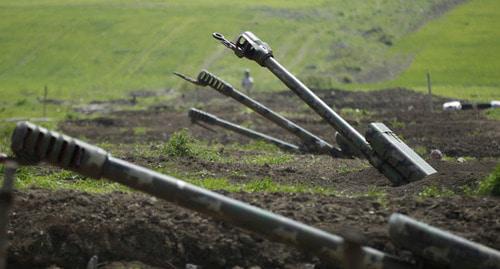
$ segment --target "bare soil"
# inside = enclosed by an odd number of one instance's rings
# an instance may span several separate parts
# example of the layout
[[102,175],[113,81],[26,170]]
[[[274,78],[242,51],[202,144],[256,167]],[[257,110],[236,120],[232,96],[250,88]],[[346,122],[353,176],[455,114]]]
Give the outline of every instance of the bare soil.
[[[428,103],[426,95],[403,89],[390,89],[373,92],[354,92],[335,90],[322,90],[316,91],[319,97],[339,112],[355,127],[363,133],[369,123],[380,121],[385,123],[412,147],[420,146],[429,149],[439,149],[446,155],[456,157],[464,156],[477,157],[500,157],[500,123],[485,117],[482,111],[469,110],[461,111],[442,111],[441,104],[449,99],[433,97],[433,113],[426,110]],[[221,118],[291,142],[298,142],[295,137],[258,115],[245,109],[242,105],[209,89],[202,89],[197,93],[190,92],[170,104],[160,107],[156,106],[146,111],[122,111],[112,113],[108,116],[90,120],[79,120],[67,121],[61,126],[62,130],[70,134],[86,138],[95,142],[104,141],[130,143],[145,141],[166,141],[171,133],[184,128],[190,128],[190,132],[199,139],[224,143],[238,142],[247,143],[250,139],[215,128],[213,132],[190,123],[187,112],[191,104]],[[335,131],[296,96],[289,91],[269,94],[258,93],[254,98],[275,111],[282,113],[288,118],[328,141],[334,143],[333,139]],[[144,135],[134,135],[134,127],[145,127],[147,131]],[[346,108],[348,113],[342,113]]]
[[[486,118],[481,111],[442,112],[439,105],[447,99],[434,97],[434,112],[426,111],[426,96],[403,88],[372,92],[316,91],[322,98],[348,119],[357,128],[362,132],[370,121],[384,121],[411,146],[427,149],[439,149],[452,159],[467,155],[466,162],[429,160],[439,174],[403,186],[392,187],[388,180],[361,160],[341,159],[303,154],[284,164],[217,163],[195,158],[179,158],[172,160],[180,171],[206,171],[216,177],[227,177],[233,182],[244,182],[251,179],[268,177],[279,183],[330,187],[342,194],[337,196],[302,193],[223,193],[231,197],[239,199],[336,234],[354,232],[362,236],[366,245],[408,259],[413,259],[409,253],[394,246],[388,238],[387,221],[391,213],[399,212],[494,248],[500,250],[500,199],[493,197],[472,197],[463,192],[469,187],[473,187],[495,167],[500,157],[500,123]],[[235,228],[228,223],[213,220],[152,197],[136,193],[91,194],[74,191],[50,191],[38,188],[16,193],[16,203],[10,219],[9,234],[10,239],[9,262],[12,268],[44,268],[52,265],[67,268],[84,268],[91,257],[97,255],[104,268],[185,268],[194,265],[204,268],[249,268],[253,266],[264,268],[327,268],[315,256],[281,244],[277,244]],[[139,142],[162,143],[174,132],[182,128],[189,128],[189,132],[198,139],[225,145],[229,143],[249,143],[248,139],[214,127],[214,132],[191,124],[187,116],[187,109],[192,105],[236,123],[241,123],[271,135],[291,141],[298,141],[257,115],[250,113],[237,103],[207,89],[188,93],[173,102],[146,110],[113,112],[95,119],[66,121],[59,126],[65,133],[83,138],[92,143],[107,142],[128,145]],[[333,143],[334,130],[319,118],[294,95],[288,92],[267,94],[255,94],[256,99]],[[417,195],[428,186],[454,191],[455,195],[439,198],[422,198]],[[164,156],[145,158],[125,154],[122,158],[149,167],[168,161]],[[135,130],[138,126],[146,131],[138,135]],[[373,189],[383,195],[368,195]]]

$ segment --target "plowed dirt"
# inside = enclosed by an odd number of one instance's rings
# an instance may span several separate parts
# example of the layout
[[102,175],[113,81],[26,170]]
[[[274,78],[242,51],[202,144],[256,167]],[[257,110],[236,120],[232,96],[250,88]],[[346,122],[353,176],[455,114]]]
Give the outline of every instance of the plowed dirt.
[[[420,181],[393,188],[387,180],[362,160],[342,160],[308,154],[296,155],[292,161],[284,164],[265,164],[217,163],[194,158],[179,158],[174,161],[180,171],[208,171],[216,177],[227,177],[233,182],[244,182],[251,178],[268,177],[277,182],[287,184],[297,183],[333,188],[342,195],[326,195],[302,193],[223,193],[229,196],[261,207],[336,234],[347,232],[360,234],[367,245],[407,259],[413,259],[409,253],[394,246],[388,238],[387,221],[391,213],[399,212],[494,248],[500,249],[500,198],[470,196],[463,192],[469,187],[473,187],[495,167],[500,156],[500,123],[486,118],[480,111],[442,112],[439,105],[447,99],[434,97],[434,112],[426,112],[426,95],[402,89],[372,92],[316,91],[324,100],[347,118],[356,128],[363,130],[370,121],[384,121],[411,146],[427,149],[439,149],[452,160],[429,160],[439,173]],[[85,268],[90,258],[97,254],[102,268],[250,268],[255,265],[264,268],[327,268],[317,258],[310,254],[260,237],[235,228],[228,223],[217,221],[143,194],[115,193],[99,195],[72,191],[50,191],[39,188],[16,193],[15,207],[10,217],[9,236],[11,243],[9,251],[9,262],[12,268],[42,268],[53,266],[68,268]],[[115,112],[96,119],[66,121],[59,126],[64,132],[94,143],[105,142],[129,144],[139,142],[163,143],[174,132],[182,128],[189,128],[190,133],[198,139],[221,143],[249,143],[248,139],[214,127],[215,132],[191,124],[186,113],[191,104],[204,104],[201,108],[222,118],[249,126],[271,135],[296,142],[295,138],[234,102],[207,89],[197,93],[188,93],[171,103],[146,110]],[[256,99],[333,143],[332,139],[334,131],[290,92],[268,94],[255,94]],[[417,195],[428,186],[454,191],[454,195],[441,198],[424,198]],[[166,157],[141,158],[131,155],[119,156],[147,167],[164,162]],[[146,132],[139,135],[134,132],[135,127],[145,128]],[[362,195],[375,189],[384,195]],[[463,156],[472,157],[463,162],[453,160]]]

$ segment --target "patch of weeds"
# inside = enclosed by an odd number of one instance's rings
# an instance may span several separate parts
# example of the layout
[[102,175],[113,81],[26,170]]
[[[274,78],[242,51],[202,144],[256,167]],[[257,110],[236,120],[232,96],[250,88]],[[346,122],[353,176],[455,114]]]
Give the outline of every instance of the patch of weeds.
[[201,187],[206,189],[213,190],[223,190],[232,192],[236,192],[241,191],[241,187],[239,185],[235,184],[231,184],[228,179],[224,178],[205,178],[207,179],[190,180],[190,183]]
[[145,127],[134,127],[133,130],[134,136],[142,136],[146,134],[147,130],[147,128]]
[[215,161],[219,162],[224,160],[220,155],[220,154],[216,147],[206,145],[195,139],[189,135],[187,129],[183,129],[179,131],[174,133],[173,133],[168,141],[160,147],[159,153],[172,157],[194,157],[210,161]]
[[278,165],[287,163],[293,160],[293,156],[291,155],[279,152],[278,154],[261,154],[250,156],[244,156],[243,160],[245,163],[257,165]]
[[253,180],[246,183],[238,183],[234,184],[225,178],[207,178],[205,179],[196,179],[188,180],[190,183],[211,190],[223,190],[231,192],[270,192],[293,193],[313,193],[325,195],[335,195],[338,193],[334,190],[329,188],[319,187],[313,187],[297,184],[299,185],[291,185],[281,184],[274,182],[269,178],[259,179]]
[[64,189],[68,189],[94,193],[107,193],[115,191],[123,191],[127,192],[131,190],[123,185],[105,180],[98,180],[88,179],[84,177],[68,171],[62,171],[46,174],[40,174],[32,167],[21,167],[16,174],[16,188],[21,189],[27,189],[35,187],[53,190]]
[[230,175],[232,176],[230,177],[244,178],[248,176],[244,173],[240,171],[234,170],[232,170]]
[[359,122],[360,121],[364,118],[374,114],[366,110],[360,109],[346,108],[342,108],[339,113],[344,117],[351,119],[352,119]]
[[421,192],[417,193],[420,198],[434,198],[447,197],[455,195],[455,194],[452,190],[444,188],[441,188],[435,185],[425,187]]
[[366,163],[363,163],[363,164],[355,166],[350,166],[345,164],[341,164],[338,168],[337,167],[335,173],[340,173],[342,174],[356,172],[363,170],[370,167],[370,165]]
[[213,162],[223,162],[228,160],[226,160],[221,155],[219,149],[215,146],[210,146],[200,143],[202,142],[196,141],[195,146],[193,149],[194,157],[205,160]]
[[368,197],[376,197],[374,198],[386,197],[387,195],[387,193],[385,191],[381,190],[376,187],[372,187],[366,192],[365,196]]
[[500,109],[498,108],[494,109],[489,109],[485,111],[485,114],[487,118],[494,120],[500,120]]
[[255,112],[251,109],[247,107],[242,107],[241,109],[241,113],[239,114],[246,115],[250,115],[254,113]]
[[463,190],[464,195],[469,196],[474,196],[478,194],[477,192],[477,188],[474,188],[470,186],[467,185],[462,187],[462,192]]
[[388,123],[388,125],[389,125],[391,129],[402,129],[406,127],[404,126],[406,126],[404,122],[401,122],[394,118],[395,119],[391,119]]
[[205,169],[202,169],[202,170],[194,172],[195,173],[189,173],[189,177],[196,178],[207,178],[214,177],[215,175],[215,174]]
[[383,190],[380,189],[375,186],[373,186],[369,188],[369,190],[364,193],[360,193],[353,195],[348,195],[347,197],[355,198],[358,197],[369,197],[375,199],[382,207],[386,208],[388,204],[387,193]]
[[428,149],[426,147],[422,146],[416,146],[413,148],[415,152],[421,156],[426,156],[428,153]]
[[477,191],[477,193],[483,195],[487,195],[500,196],[500,163],[499,163],[491,174],[489,175],[480,182]]
[[238,144],[233,144],[232,146],[242,150],[253,151],[259,151],[276,152],[281,150],[276,146],[270,143],[264,141],[256,140],[255,140],[247,144],[242,145]]
[[252,129],[256,128],[255,127],[255,125],[253,121],[249,120],[246,120],[242,122],[241,121],[240,126],[241,126],[245,128]]
[[455,159],[457,158],[453,157],[447,155],[443,155],[442,160],[445,161],[452,162],[457,160]]
[[11,153],[10,144],[11,146],[11,139],[13,131],[16,125],[15,123],[1,123],[0,126],[0,153],[4,153],[8,155],[12,154]]
[[477,158],[470,156],[454,157],[450,156],[444,155],[442,159],[442,160],[450,162],[461,162],[477,160],[475,159]]
[[242,185],[240,190],[247,192],[270,192],[293,193],[313,193],[325,195],[337,195],[337,192],[333,189],[321,187],[313,187],[300,184],[292,184],[294,185],[276,183],[269,178],[264,178],[262,179],[256,179]]
[[253,180],[243,185],[243,190],[247,192],[265,192],[263,191],[271,192],[275,192],[279,189],[278,188],[279,185],[268,178],[264,178],[264,179]]
[[97,143],[97,145],[95,145],[106,150],[110,151],[118,146],[115,144],[113,144],[107,141],[102,141],[104,142]]
[[194,148],[193,150],[194,139],[188,133],[187,129],[183,129],[179,131],[172,134],[170,138],[163,146],[162,150],[167,156],[176,157],[183,157],[194,156]]

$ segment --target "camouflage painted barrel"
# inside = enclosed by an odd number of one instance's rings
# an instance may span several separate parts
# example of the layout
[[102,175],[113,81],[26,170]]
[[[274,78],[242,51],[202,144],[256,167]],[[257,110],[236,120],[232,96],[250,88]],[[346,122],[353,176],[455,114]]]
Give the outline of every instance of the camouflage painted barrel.
[[238,125],[222,119],[218,117],[207,112],[203,111],[193,108],[191,108],[188,113],[188,115],[191,119],[192,122],[196,122],[201,121],[208,124],[218,126],[237,133],[252,139],[261,140],[275,145],[284,150],[295,152],[299,152],[299,147],[295,145],[273,137]]
[[400,260],[368,247],[359,247],[354,258],[347,250],[349,245],[343,238],[245,203],[193,185],[186,182],[113,157],[106,151],[73,138],[54,132],[50,131],[27,122],[20,122],[14,131],[11,148],[20,162],[27,164],[35,164],[41,161],[67,169],[92,178],[106,178],[193,210],[232,224],[236,226],[256,233],[266,237],[271,240],[280,242],[299,247],[308,252],[319,256],[336,267],[347,268],[344,264],[350,264],[347,257],[357,260],[361,268],[374,269],[393,269],[414,268],[413,266]]
[[399,246],[407,249],[411,251],[418,257],[422,258],[426,264],[442,268],[465,269],[500,269],[500,252],[491,248],[470,241],[413,219],[401,214],[394,214],[390,217],[389,226],[389,233],[392,240]]
[[201,85],[208,86],[224,95],[232,98],[284,129],[301,139],[303,143],[302,147],[306,151],[325,153],[331,154],[335,152],[333,146],[295,123],[282,116],[260,103],[237,90],[231,85],[223,80],[212,74],[206,70],[202,70],[197,77],[197,82]]
[[[213,36],[227,47],[233,50],[238,57],[244,57],[255,61],[262,66],[267,68],[290,89],[297,95],[310,107],[334,128],[346,140],[367,158],[369,162],[383,174],[395,185],[400,185],[423,178],[437,172],[409,147],[400,147],[403,143],[399,138],[395,139],[393,132],[372,136],[376,139],[382,139],[382,141],[375,141],[379,144],[383,144],[389,148],[384,148],[382,152],[376,151],[380,148],[373,148],[370,142],[338,114],[297,78],[284,67],[273,57],[273,53],[269,45],[261,40],[252,33],[247,31],[238,36],[234,43],[227,40],[220,33],[214,33]],[[382,126],[382,123],[376,123],[377,126]],[[381,128],[375,128],[376,133]]]

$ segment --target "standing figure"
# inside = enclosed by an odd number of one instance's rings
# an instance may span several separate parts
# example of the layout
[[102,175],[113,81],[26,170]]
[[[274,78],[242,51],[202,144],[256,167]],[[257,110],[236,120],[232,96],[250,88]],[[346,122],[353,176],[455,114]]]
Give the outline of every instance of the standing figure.
[[250,94],[250,90],[252,89],[254,82],[253,78],[250,76],[250,72],[249,69],[246,69],[244,72],[244,76],[241,84],[244,89],[245,89],[247,94]]

